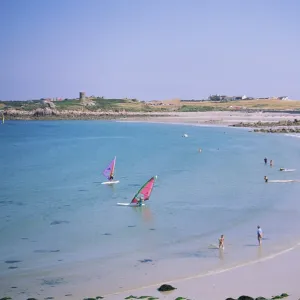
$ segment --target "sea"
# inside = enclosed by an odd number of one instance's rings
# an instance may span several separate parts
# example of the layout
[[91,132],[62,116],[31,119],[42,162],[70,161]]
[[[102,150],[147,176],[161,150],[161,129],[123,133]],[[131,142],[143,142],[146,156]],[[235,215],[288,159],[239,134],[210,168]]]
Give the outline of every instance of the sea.
[[[79,299],[99,295],[108,299],[109,295],[126,290],[130,291],[143,286],[156,285],[195,276],[202,276],[270,257],[292,248],[300,242],[300,182],[283,182],[290,179],[300,180],[300,140],[295,136],[255,133],[243,128],[189,126],[180,124],[104,121],[6,121],[0,128],[0,297],[10,296],[17,300],[29,297],[63,299]],[[150,200],[142,207],[117,206],[118,202],[130,202],[134,195],[143,184],[155,174],[157,178]],[[107,179],[101,174],[116,155],[115,179],[120,183],[111,186],[100,184]],[[259,224],[264,234],[262,245],[258,246],[256,231]],[[218,250],[218,239],[222,233],[225,238],[225,250]],[[296,170],[292,172],[279,172],[280,167]],[[269,179],[269,183],[264,182],[265,174]],[[273,166],[268,165],[272,158]],[[266,156],[268,164],[263,163]]]

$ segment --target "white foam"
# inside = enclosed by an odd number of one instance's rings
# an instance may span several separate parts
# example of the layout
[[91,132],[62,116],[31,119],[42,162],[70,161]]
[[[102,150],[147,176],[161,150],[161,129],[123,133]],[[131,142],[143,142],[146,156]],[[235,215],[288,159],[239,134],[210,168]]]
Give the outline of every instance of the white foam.
[[187,281],[189,280],[206,277],[208,276],[215,275],[234,270],[239,268],[248,266],[267,261],[281,255],[289,252],[295,249],[300,246],[300,242],[297,243],[297,244],[289,248],[276,253],[271,254],[263,258],[235,265],[227,268],[210,271],[205,273],[201,273],[186,277],[178,278],[173,280],[160,282],[146,286],[142,286],[137,288],[127,290],[120,292],[113,293],[105,295],[104,296],[104,297],[126,293],[135,291],[148,288],[156,287],[162,284],[173,284],[177,282]]
[[296,182],[300,182],[300,180],[269,180],[268,183],[283,183]]
[[300,135],[292,134],[285,134],[285,136],[293,137],[298,138],[300,138]]

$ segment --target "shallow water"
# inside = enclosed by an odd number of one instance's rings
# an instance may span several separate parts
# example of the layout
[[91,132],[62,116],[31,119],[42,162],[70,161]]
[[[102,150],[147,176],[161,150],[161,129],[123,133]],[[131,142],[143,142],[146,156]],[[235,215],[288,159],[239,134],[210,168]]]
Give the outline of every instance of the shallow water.
[[[216,269],[259,258],[292,246],[299,241],[300,209],[299,200],[300,182],[264,184],[263,176],[267,175],[270,180],[300,179],[300,140],[290,136],[247,133],[245,129],[188,126],[178,125],[90,121],[7,121],[0,129],[1,188],[0,193],[0,290],[8,293],[26,292],[29,296],[52,285],[62,292],[75,288],[76,284],[99,279],[102,294],[113,292],[121,288],[132,287]],[[145,207],[137,208],[116,206],[116,202],[129,202],[141,185],[153,175],[159,175],[150,200]],[[114,186],[102,186],[102,171],[116,154],[117,161],[115,178],[121,182]],[[265,236],[262,249],[257,249],[256,228],[258,224],[262,226]],[[221,234],[225,234],[225,251],[221,253],[216,249],[212,249]],[[275,166],[264,165],[263,160],[265,156],[273,160]],[[297,170],[294,172],[278,172],[280,167]],[[188,133],[189,138],[182,138],[182,133]],[[53,284],[58,277],[63,279],[57,284]],[[52,279],[47,286],[43,280]],[[18,289],[10,290],[14,284]]]

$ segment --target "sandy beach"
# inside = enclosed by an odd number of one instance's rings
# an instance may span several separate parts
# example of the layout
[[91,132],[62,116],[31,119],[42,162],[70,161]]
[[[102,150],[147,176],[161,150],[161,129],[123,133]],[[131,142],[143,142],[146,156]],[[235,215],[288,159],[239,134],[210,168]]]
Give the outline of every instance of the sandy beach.
[[[242,295],[247,295],[255,298],[260,296],[267,298],[284,293],[291,295],[286,299],[293,300],[298,300],[300,297],[299,283],[300,267],[299,261],[300,257],[300,243],[297,246],[253,262],[248,263],[228,269],[221,270],[214,273],[202,276],[195,276],[180,280],[166,283],[178,288],[171,292],[161,293],[156,290],[159,286],[152,286],[124,292],[106,297],[104,298],[116,300],[125,298],[130,295],[138,296],[146,295],[158,297],[160,299],[174,299],[181,296],[190,299],[205,299],[224,300],[229,297],[236,298]],[[263,251],[263,245],[253,250],[257,251],[258,257]]]
[[133,116],[129,116],[120,120],[125,121],[125,120],[130,121],[154,122],[169,123],[175,123],[207,125],[218,125],[229,126],[241,122],[252,122],[254,123],[259,121],[263,122],[292,121],[295,119],[300,118],[300,115],[295,113],[279,113],[271,112],[273,113],[251,112],[237,112],[219,111],[214,112],[185,112],[163,113],[165,115],[162,117],[157,117],[152,115],[141,117]]

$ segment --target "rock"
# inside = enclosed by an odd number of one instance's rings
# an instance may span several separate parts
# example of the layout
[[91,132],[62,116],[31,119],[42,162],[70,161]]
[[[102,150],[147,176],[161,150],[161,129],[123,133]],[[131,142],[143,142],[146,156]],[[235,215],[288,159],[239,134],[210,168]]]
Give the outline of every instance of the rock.
[[135,117],[166,117],[166,115],[162,113],[156,112],[138,112],[116,111],[103,111],[99,109],[93,111],[83,108],[85,110],[72,110],[68,109],[59,111],[50,104],[50,105],[47,104],[48,107],[43,108],[39,108],[30,111],[17,109],[9,109],[5,111],[5,115],[7,119],[23,120],[38,119],[54,119],[58,120],[65,119],[88,120],[109,119],[109,120],[118,118]]
[[288,297],[289,295],[285,293],[283,293],[280,295],[274,296],[271,298],[275,300],[276,299],[280,299]]
[[150,259],[144,259],[142,260],[138,260],[142,263],[152,262],[154,260]]
[[54,109],[56,108],[55,104],[52,102],[47,102],[45,103],[49,108]]
[[236,124],[230,125],[233,127],[270,127],[287,126],[292,126],[297,125],[298,127],[299,121],[296,119],[294,119],[294,121],[289,120],[285,121],[286,120],[275,122],[262,122],[260,121],[252,123],[242,122]]
[[5,263],[8,264],[12,264],[19,263],[22,261],[18,260],[6,260]]
[[12,300],[12,298],[10,297],[4,297],[0,299],[1,300]]
[[226,300],[236,300],[236,299],[229,297],[231,298],[226,298]]
[[172,286],[167,284],[165,284],[161,285],[158,289],[158,291],[162,292],[167,291],[171,291],[175,289],[176,289],[176,288]]
[[57,113],[55,109],[52,109],[48,107],[44,108],[37,108],[37,109],[33,111],[33,116],[37,117],[44,116],[48,116],[57,115]]
[[33,298],[27,298],[27,300],[37,300],[39,299]]
[[290,296],[286,293],[282,293],[281,296],[283,298]]
[[269,300],[263,297],[258,297],[254,299],[257,300]]
[[238,300],[253,300],[255,299],[249,296],[248,296],[243,295],[239,297]]
[[271,128],[267,129],[268,128],[256,128],[252,131],[255,132],[272,133],[300,133],[300,129],[299,127],[297,128],[273,128],[275,129]]

